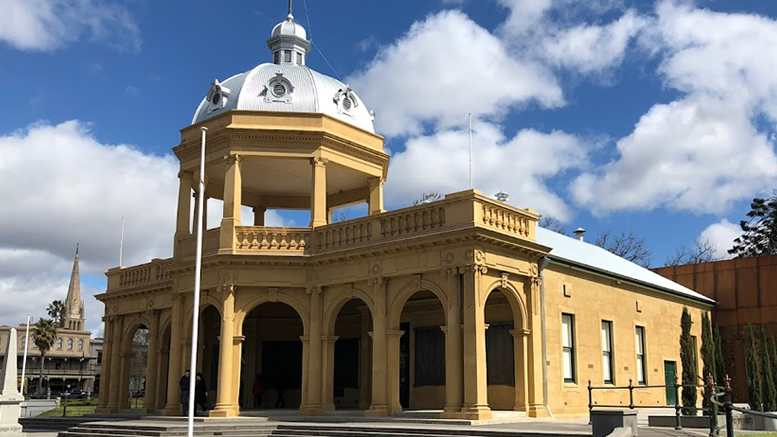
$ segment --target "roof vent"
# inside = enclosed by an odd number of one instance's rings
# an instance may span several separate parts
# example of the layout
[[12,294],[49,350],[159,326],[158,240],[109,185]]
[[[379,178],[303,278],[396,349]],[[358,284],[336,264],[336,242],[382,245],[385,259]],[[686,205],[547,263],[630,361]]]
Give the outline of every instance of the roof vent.
[[507,202],[509,198],[509,194],[503,191],[497,192],[495,196],[498,201],[505,203]]
[[586,230],[580,227],[573,232],[577,239],[582,242],[583,240],[584,242],[584,236],[586,232]]

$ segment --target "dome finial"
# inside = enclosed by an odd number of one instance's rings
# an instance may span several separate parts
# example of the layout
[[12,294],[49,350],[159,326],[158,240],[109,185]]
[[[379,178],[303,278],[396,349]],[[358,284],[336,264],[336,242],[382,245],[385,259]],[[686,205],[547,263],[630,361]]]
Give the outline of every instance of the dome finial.
[[293,0],[289,0],[288,5],[288,17],[292,19],[293,19],[292,10],[292,4]]

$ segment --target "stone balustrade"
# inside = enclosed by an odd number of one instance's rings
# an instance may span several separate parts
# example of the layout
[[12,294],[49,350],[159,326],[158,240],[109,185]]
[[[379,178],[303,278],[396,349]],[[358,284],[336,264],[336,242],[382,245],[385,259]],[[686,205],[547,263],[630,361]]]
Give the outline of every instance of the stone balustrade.
[[172,263],[171,259],[162,260],[157,259],[149,263],[131,267],[123,268],[115,268],[108,271],[108,290],[141,286],[167,281],[170,277],[165,268]]
[[254,254],[258,253],[302,255],[309,253],[309,246],[311,234],[310,228],[295,228],[275,227],[253,226],[241,226],[236,228],[235,250],[239,253],[245,253]]

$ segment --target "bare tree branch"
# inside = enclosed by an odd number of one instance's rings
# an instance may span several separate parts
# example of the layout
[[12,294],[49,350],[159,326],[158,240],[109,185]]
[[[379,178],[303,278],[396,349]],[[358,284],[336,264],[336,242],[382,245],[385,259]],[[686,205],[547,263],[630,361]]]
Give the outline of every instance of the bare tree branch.
[[697,240],[694,246],[683,246],[675,249],[675,253],[667,258],[664,265],[665,267],[692,264],[697,264],[716,261],[720,259],[715,256],[716,248],[707,238],[703,240]]
[[557,219],[551,216],[544,215],[539,218],[537,225],[543,228],[563,235],[567,235],[567,230],[565,226]]
[[444,197],[440,193],[431,191],[422,194],[421,197],[413,201],[412,205],[416,206],[417,205],[428,203],[442,199]]
[[594,244],[607,250],[614,254],[644,267],[649,267],[652,256],[652,252],[648,249],[644,238],[640,237],[633,232],[623,232],[615,235],[611,229],[600,234],[594,242]]

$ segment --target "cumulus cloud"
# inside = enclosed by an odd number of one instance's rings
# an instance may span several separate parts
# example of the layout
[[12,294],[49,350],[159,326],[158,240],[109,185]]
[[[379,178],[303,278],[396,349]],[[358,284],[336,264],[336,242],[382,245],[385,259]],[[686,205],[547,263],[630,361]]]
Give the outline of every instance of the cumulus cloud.
[[[0,220],[0,295],[12,297],[0,309],[0,320],[11,320],[27,312],[43,315],[44,307],[51,300],[64,298],[67,290],[75,245],[80,242],[81,275],[99,276],[118,263],[121,217],[126,216],[124,259],[126,265],[146,262],[154,257],[166,257],[171,254],[177,197],[177,160],[171,156],[158,156],[145,153],[132,146],[102,144],[90,134],[88,125],[75,121],[69,121],[58,125],[36,124],[0,138],[0,196],[3,200],[3,213]],[[100,305],[84,291],[83,296],[89,309],[98,312],[87,315],[99,323]]]
[[534,102],[543,107],[556,107],[564,103],[561,89],[553,77],[537,64],[526,61],[520,62],[509,56],[503,42],[459,11],[443,11],[414,24],[402,38],[380,50],[373,61],[363,70],[348,78],[349,84],[359,91],[367,104],[377,112],[376,124],[380,132],[387,135],[416,135],[423,132],[426,124],[441,129],[466,124],[466,114],[470,112],[483,116],[500,116],[510,108]]
[[[578,168],[586,164],[586,148],[583,142],[576,137],[562,132],[545,133],[530,129],[520,131],[512,138],[506,138],[497,125],[479,121],[473,134],[473,172],[474,186],[490,197],[501,190],[510,193],[510,203],[520,207],[529,207],[562,220],[568,220],[570,213],[563,200],[548,188],[548,182],[565,171]],[[387,203],[405,206],[425,192],[449,193],[468,189],[468,131],[452,128],[432,135],[415,137],[407,141],[406,150],[393,156],[386,189]]]
[[109,44],[115,48],[138,51],[141,45],[140,31],[133,17],[124,6],[105,0],[84,0],[74,1],[52,0],[4,0],[3,5],[4,19],[0,29],[0,42],[4,42],[20,50],[43,51],[53,50],[73,42],[85,36],[89,36],[94,40]]
[[713,256],[717,259],[727,259],[732,257],[727,251],[733,247],[735,239],[742,235],[742,231],[738,225],[731,223],[725,219],[717,223],[712,224],[702,231],[698,239],[700,242],[708,241],[714,249]]
[[759,128],[761,118],[773,129],[777,116],[777,80],[772,73],[777,67],[777,61],[764,55],[777,41],[777,22],[756,15],[720,13],[695,8],[687,3],[664,1],[657,5],[655,19],[644,33],[643,46],[649,46],[662,60],[659,72],[669,88],[680,92],[682,96],[672,103],[654,105],[638,122],[630,135],[617,142],[617,158],[600,169],[580,176],[572,185],[572,193],[580,204],[605,213],[611,210],[642,210],[662,207],[699,213],[721,213],[733,202],[774,186],[777,181],[777,158],[769,133]]

